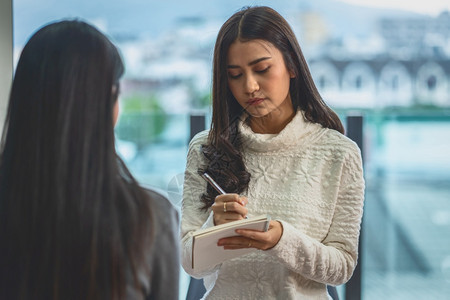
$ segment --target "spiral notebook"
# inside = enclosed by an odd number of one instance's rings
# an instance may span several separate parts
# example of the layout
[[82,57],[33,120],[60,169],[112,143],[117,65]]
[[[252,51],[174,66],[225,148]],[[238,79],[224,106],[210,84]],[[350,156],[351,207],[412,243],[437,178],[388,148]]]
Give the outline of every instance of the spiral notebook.
[[193,235],[192,258],[192,268],[196,270],[200,270],[212,267],[226,260],[256,251],[257,249],[253,248],[249,248],[230,250],[226,250],[221,246],[217,245],[218,240],[225,237],[238,236],[238,234],[234,231],[237,229],[249,229],[261,231],[267,231],[270,223],[270,215],[260,215],[262,216],[253,217],[211,227],[206,229],[202,229],[195,231]]

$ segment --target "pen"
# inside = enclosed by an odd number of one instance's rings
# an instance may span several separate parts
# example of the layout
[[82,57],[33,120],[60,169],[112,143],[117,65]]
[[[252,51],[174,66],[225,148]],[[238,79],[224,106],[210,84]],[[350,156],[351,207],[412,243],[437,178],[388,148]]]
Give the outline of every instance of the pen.
[[[205,173],[201,175],[202,177],[203,178],[212,185],[219,194],[226,194],[226,193],[212,178],[209,174]],[[243,217],[246,219],[248,219],[248,216]]]
[[226,192],[208,175],[210,174],[205,173],[201,175],[206,181],[210,183],[215,190],[220,194],[226,194]]

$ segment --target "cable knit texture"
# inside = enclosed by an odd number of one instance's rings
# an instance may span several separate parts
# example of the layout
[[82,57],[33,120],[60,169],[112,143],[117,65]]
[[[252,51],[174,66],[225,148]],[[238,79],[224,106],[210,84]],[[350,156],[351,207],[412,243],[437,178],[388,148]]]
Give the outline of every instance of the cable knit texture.
[[190,143],[184,184],[181,227],[182,247],[182,264],[187,273],[196,278],[203,278],[207,292],[204,299],[328,299],[326,284],[333,285],[343,284],[349,280],[356,265],[358,244],[364,196],[364,183],[360,151],[355,143],[338,132],[307,121],[299,111],[292,121],[278,134],[255,134],[245,122],[240,121],[239,130],[243,137],[243,153],[246,166],[251,175],[248,191],[242,195],[248,197],[249,215],[269,214],[283,225],[283,234],[277,245],[269,250],[256,252],[233,259],[206,270],[193,270],[191,266],[192,244],[192,232],[200,228],[214,226],[211,210],[202,211],[200,198],[206,189],[206,183],[197,173],[198,168],[207,164],[200,150],[201,145],[207,143],[208,132],[204,131],[196,135]]

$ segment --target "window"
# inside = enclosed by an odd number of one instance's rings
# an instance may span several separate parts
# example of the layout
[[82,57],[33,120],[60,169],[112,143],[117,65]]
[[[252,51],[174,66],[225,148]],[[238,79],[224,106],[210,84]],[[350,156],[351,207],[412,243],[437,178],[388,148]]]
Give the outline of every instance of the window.
[[[270,4],[286,17],[296,32],[322,96],[342,117],[356,109],[364,114],[365,175],[367,184],[362,246],[362,299],[445,299],[450,293],[450,184],[450,99],[448,94],[450,55],[449,48],[450,14],[419,15],[406,12],[399,14],[393,11],[349,4],[354,1],[332,1],[324,5],[320,2],[282,1]],[[121,115],[116,130],[118,149],[132,171],[141,182],[167,192],[173,203],[179,206],[189,135],[189,117],[192,112],[205,114],[209,123],[210,82],[213,44],[220,25],[234,12],[249,2],[207,1],[201,5],[199,1],[140,1],[107,2],[103,5],[87,1],[68,3],[42,0],[37,3],[27,0],[14,0],[14,53],[16,58],[27,39],[38,27],[52,20],[69,17],[80,17],[96,25],[110,36],[120,48],[128,68],[122,83]],[[182,280],[181,299],[185,295],[189,279],[186,275]],[[345,288],[339,287],[343,300]],[[305,32],[316,28],[318,23],[321,30]],[[440,22],[440,27],[428,25]],[[404,8],[413,8],[407,3]]]

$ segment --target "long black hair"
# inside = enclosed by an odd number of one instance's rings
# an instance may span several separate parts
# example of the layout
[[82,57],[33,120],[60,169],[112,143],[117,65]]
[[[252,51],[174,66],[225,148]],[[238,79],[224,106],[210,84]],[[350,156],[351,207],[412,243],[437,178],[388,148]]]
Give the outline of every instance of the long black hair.
[[144,261],[144,251],[151,241],[151,213],[145,193],[138,185],[115,152],[113,109],[118,97],[119,80],[125,70],[117,48],[97,28],[78,20],[65,20],[44,26],[31,37],[22,51],[16,70],[10,94],[8,110],[2,138],[0,164],[0,299],[124,299],[127,283],[138,287],[137,273]]
[[[212,106],[212,115],[211,128],[208,138],[208,144],[203,146],[202,150],[208,161],[208,165],[198,172],[209,172],[227,192],[242,193],[248,186],[250,175],[246,170],[241,153],[241,144],[238,129],[238,122],[243,110],[231,92],[228,86],[227,65],[227,56],[230,45],[236,41],[244,42],[257,39],[264,40],[274,45],[282,54],[288,70],[294,74],[290,81],[290,94],[294,111],[303,110],[307,119],[312,122],[321,124],[324,128],[330,128],[343,133],[344,129],[336,113],[328,107],[321,97],[314,83],[307,64],[295,35],[287,21],[273,9],[263,6],[246,7],[232,15],[222,26],[218,34],[215,45],[213,67]],[[217,192],[212,188],[208,186],[207,191],[202,197],[205,209],[212,205]]]

